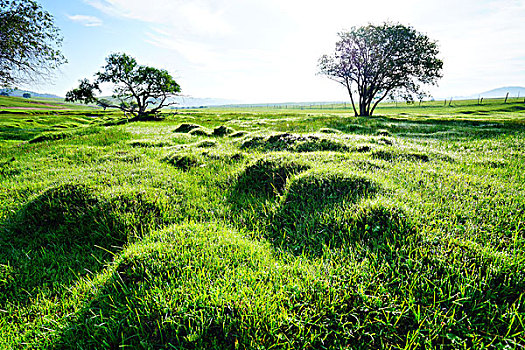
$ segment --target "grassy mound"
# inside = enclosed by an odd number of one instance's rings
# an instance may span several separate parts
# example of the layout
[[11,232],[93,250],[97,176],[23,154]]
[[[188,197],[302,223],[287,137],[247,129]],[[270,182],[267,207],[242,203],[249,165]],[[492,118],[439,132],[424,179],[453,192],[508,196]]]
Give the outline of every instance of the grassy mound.
[[79,184],[64,184],[49,189],[28,202],[17,214],[12,224],[12,229],[16,235],[30,236],[32,240],[38,241],[42,244],[63,243],[93,242],[106,237],[95,229],[96,225],[93,218],[99,210],[100,202],[93,189],[85,185]]
[[189,132],[190,135],[197,136],[212,136],[212,134],[208,129],[201,127],[197,127],[199,128],[195,128],[190,131]]
[[49,189],[34,198],[18,211],[6,226],[7,230],[0,235],[0,266],[6,265],[0,269],[0,276],[4,275],[0,280],[0,306],[10,300],[22,304],[34,301],[35,295],[52,297],[64,292],[64,287],[72,284],[82,275],[99,271],[104,267],[105,262],[113,258],[113,252],[118,251],[120,246],[146,234],[151,229],[167,223],[172,212],[165,196],[154,189],[117,188],[110,191],[78,184],[64,184]]
[[232,134],[236,131],[231,128],[226,126],[221,125],[214,128],[212,134],[215,136],[224,136]]
[[248,164],[244,170],[239,175],[237,179],[236,192],[245,193],[271,195],[282,192],[285,186],[287,178],[292,175],[308,169],[308,165],[284,154],[273,154],[268,156],[264,156]]
[[173,166],[182,170],[186,171],[194,167],[198,167],[202,164],[201,159],[197,155],[174,152],[162,160]]
[[[315,283],[319,275],[312,275],[305,265],[289,266],[275,259],[269,247],[242,237],[237,233],[220,226],[210,225],[188,225],[172,227],[128,248],[119,256],[106,274],[93,282],[81,293],[86,301],[76,315],[68,315],[68,323],[59,334],[51,334],[49,327],[42,331],[50,335],[56,348],[76,347],[81,348],[157,348],[202,349],[268,348],[280,344],[302,348],[336,345],[338,340],[332,329],[338,321],[327,320],[328,324],[316,324],[299,332],[300,324],[312,322],[323,315],[319,302],[327,291],[325,283]],[[352,336],[349,331],[344,337]]]
[[208,148],[215,147],[217,146],[217,142],[214,140],[204,140],[195,144],[194,146],[198,148]]
[[348,210],[352,211],[356,204],[376,194],[382,188],[378,183],[364,176],[346,172],[313,169],[295,176],[288,180],[284,193],[279,204],[269,222],[268,238],[276,245],[291,251],[296,254],[309,254],[320,255],[326,247],[341,247],[353,245],[353,237],[350,233],[352,222],[345,214]]
[[188,133],[193,130],[196,129],[201,128],[201,126],[196,124],[186,123],[182,123],[173,130],[173,132],[180,133]]
[[82,127],[80,128],[76,128],[72,130],[52,132],[45,132],[39,135],[28,141],[30,143],[39,143],[49,141],[54,141],[59,140],[66,139],[78,136],[82,136],[95,134],[101,132],[103,129],[99,127]]
[[45,191],[27,203],[15,216],[10,224],[12,232],[21,239],[30,239],[32,244],[45,246],[59,244],[91,244],[95,243],[103,246],[126,242],[130,236],[137,235],[147,227],[154,224],[158,224],[163,221],[167,206],[161,197],[155,196],[153,192],[138,191],[134,189],[101,195],[99,190],[86,185],[69,183],[56,186]]
[[340,217],[340,225],[344,224],[351,239],[357,241],[361,244],[365,244],[369,246],[377,246],[386,243],[403,242],[407,236],[414,232],[413,224],[411,223],[407,213],[399,206],[383,198],[367,199]]
[[336,202],[347,201],[352,202],[361,197],[376,193],[380,187],[376,182],[364,176],[347,172],[324,170],[311,170],[293,177],[287,184],[282,200],[283,209],[287,208],[295,210],[303,210],[307,207],[313,207],[318,208]]
[[257,148],[269,151],[288,151],[303,152],[326,151],[335,151],[344,152],[349,150],[348,146],[339,141],[315,135],[302,135],[286,133],[280,133],[264,137],[259,135],[246,138],[240,145],[240,149],[248,149]]
[[430,157],[428,154],[417,152],[409,152],[398,150],[392,150],[385,149],[381,150],[372,151],[371,155],[372,157],[388,161],[394,161],[398,160],[403,161],[415,161],[426,162],[430,161]]

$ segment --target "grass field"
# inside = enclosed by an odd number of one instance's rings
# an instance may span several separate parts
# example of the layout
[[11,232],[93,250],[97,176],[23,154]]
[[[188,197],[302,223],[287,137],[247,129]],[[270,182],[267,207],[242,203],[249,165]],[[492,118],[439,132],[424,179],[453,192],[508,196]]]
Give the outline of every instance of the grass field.
[[445,106],[440,101],[419,106],[383,105],[374,117],[357,118],[347,109],[206,109],[166,114],[163,121],[122,123],[118,113],[106,114],[97,110],[2,110],[0,116],[0,348],[46,349],[145,348],[221,349],[476,348],[519,349],[525,347],[525,103],[461,101]]

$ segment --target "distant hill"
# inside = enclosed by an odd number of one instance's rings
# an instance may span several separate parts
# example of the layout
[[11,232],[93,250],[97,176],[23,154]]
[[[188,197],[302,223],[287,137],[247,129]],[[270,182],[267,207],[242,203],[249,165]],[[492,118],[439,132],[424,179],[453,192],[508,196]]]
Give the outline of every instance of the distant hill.
[[479,97],[488,98],[505,98],[506,94],[509,93],[509,98],[521,97],[525,97],[525,87],[510,86],[508,87],[504,87],[498,88],[491,90],[468,96],[458,96],[453,99],[478,99]]
[[238,101],[228,99],[212,98],[202,98],[190,97],[180,96],[169,100],[174,100],[178,103],[171,108],[199,107],[218,106],[224,105],[228,105],[238,103]]
[[492,98],[505,97],[507,93],[509,93],[509,97],[525,97],[525,87],[503,87],[499,88],[488,91],[483,92],[478,95],[485,98]]
[[61,97],[56,95],[43,93],[38,93],[31,91],[15,89],[16,90],[0,89],[0,93],[5,92],[6,92],[11,96],[18,97],[22,97],[24,93],[29,93],[32,97],[53,98],[63,98]]

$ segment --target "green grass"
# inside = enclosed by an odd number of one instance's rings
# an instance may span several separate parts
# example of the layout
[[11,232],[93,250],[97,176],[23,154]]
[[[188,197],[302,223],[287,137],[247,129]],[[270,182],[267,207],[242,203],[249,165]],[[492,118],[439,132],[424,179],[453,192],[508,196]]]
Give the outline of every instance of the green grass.
[[0,348],[45,349],[147,348],[218,349],[476,348],[517,349],[525,347],[525,155],[524,103],[458,101],[443,107],[443,101],[410,106],[382,105],[373,118],[355,118],[350,110],[204,109],[167,114],[163,121],[123,123],[121,114],[87,110],[18,110],[0,114]]

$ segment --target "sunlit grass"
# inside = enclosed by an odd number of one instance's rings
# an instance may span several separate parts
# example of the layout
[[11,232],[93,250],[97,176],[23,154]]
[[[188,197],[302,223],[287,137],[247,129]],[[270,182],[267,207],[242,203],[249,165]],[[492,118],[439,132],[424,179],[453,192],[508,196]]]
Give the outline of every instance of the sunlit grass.
[[525,133],[523,103],[494,101],[453,102],[450,107],[439,101],[411,106],[382,105],[375,118],[355,118],[349,110],[209,109],[166,113],[164,121],[123,123],[119,114],[103,115],[90,112],[27,112],[1,114],[0,125],[0,348],[286,348],[405,348],[521,348],[525,342],[525,269],[525,155]]

